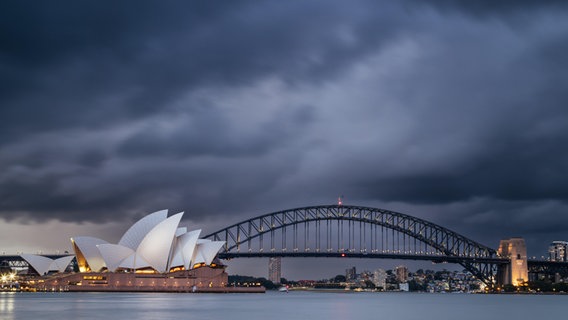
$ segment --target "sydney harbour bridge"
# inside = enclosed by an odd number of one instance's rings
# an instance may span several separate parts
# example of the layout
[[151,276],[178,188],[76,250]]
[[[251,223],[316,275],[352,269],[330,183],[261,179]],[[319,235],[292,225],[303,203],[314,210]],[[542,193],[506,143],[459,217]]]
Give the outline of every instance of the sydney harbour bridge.
[[[206,236],[208,239],[227,242],[218,255],[223,259],[250,257],[337,257],[379,259],[423,260],[438,263],[453,263],[461,265],[491,288],[503,281],[497,275],[511,264],[511,257],[500,256],[496,250],[434,223],[408,215],[383,209],[338,204],[297,208],[266,214],[235,224]],[[528,271],[534,273],[568,275],[568,263],[532,260],[527,260]]]
[[[405,214],[378,208],[344,205],[338,204],[297,208],[265,214],[235,224],[207,235],[203,238],[218,241],[225,241],[225,245],[219,252],[218,256],[222,259],[261,257],[319,257],[416,260],[431,261],[435,263],[454,263],[462,266],[491,288],[503,282],[498,275],[511,264],[511,256],[500,256],[496,250],[434,223]],[[533,274],[560,275],[568,278],[568,262],[557,262],[538,260],[527,260],[528,272]],[[0,266],[7,268],[18,268],[25,267],[27,263],[19,256],[0,255]],[[64,255],[50,255],[49,258],[56,258]]]

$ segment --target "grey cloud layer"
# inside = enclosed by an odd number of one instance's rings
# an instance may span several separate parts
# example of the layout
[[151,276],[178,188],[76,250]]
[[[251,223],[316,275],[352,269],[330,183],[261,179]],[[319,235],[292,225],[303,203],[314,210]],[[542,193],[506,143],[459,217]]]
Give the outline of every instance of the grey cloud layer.
[[[159,4],[144,2],[90,3],[60,2],[58,6],[20,2],[2,5],[0,63],[0,215],[7,219],[23,219],[103,222],[165,207],[191,211],[191,218],[248,216],[295,206],[330,202],[341,193],[352,201],[372,205],[395,204],[422,216],[472,233],[489,220],[495,227],[475,236],[498,237],[498,228],[512,220],[518,231],[543,240],[547,224],[556,221],[550,235],[566,230],[568,218],[563,218],[568,198],[568,150],[568,84],[567,7],[558,1],[473,2],[435,1],[376,2],[246,1],[198,5],[182,1]],[[524,225],[538,217],[544,220],[539,227]]]

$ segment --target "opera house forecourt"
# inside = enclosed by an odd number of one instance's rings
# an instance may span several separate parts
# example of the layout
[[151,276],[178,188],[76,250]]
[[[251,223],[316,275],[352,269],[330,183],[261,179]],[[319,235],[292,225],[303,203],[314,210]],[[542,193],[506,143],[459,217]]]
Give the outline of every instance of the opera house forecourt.
[[[221,241],[213,241],[199,238],[201,230],[188,231],[186,227],[178,227],[184,212],[168,217],[168,210],[161,210],[148,215],[139,220],[126,231],[117,244],[113,244],[98,238],[82,236],[71,238],[79,272],[63,273],[74,257],[70,256],[54,260],[45,257],[30,255],[22,256],[42,277],[35,281],[34,289],[38,291],[100,291],[109,292],[113,291],[144,292],[264,292],[264,287],[251,288],[227,287],[228,276],[223,265],[215,257],[225,243]],[[51,271],[61,272],[45,276]]]

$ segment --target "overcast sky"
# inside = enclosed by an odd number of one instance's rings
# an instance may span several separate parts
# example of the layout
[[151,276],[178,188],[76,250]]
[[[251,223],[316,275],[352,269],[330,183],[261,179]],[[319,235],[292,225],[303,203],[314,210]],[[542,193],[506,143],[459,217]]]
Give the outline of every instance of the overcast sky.
[[[253,216],[296,207],[335,203],[338,195],[345,195],[345,204],[385,208],[432,221],[496,249],[500,239],[519,235],[527,240],[530,257],[544,255],[550,240],[568,240],[568,8],[565,1],[263,1],[2,1],[0,9],[0,250],[8,252],[70,250],[70,236],[89,235],[115,241],[134,221],[151,212],[169,207],[170,212],[186,211],[183,223],[208,233]],[[291,277],[305,276],[288,271]]]

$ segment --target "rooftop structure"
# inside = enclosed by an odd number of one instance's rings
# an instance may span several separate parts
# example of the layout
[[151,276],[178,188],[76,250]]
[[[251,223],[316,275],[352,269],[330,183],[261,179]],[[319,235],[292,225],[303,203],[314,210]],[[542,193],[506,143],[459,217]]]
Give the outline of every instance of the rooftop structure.
[[30,267],[34,270],[40,275],[44,275],[48,273],[53,271],[58,272],[65,272],[71,261],[73,260],[74,256],[71,255],[62,257],[57,259],[52,259],[44,256],[31,254],[22,254],[21,257],[28,263]]
[[80,272],[121,271],[152,273],[167,273],[172,271],[189,270],[206,265],[211,265],[217,253],[226,242],[199,239],[201,229],[188,232],[186,227],[178,227],[184,212],[167,217],[168,210],[161,210],[148,215],[139,220],[126,231],[117,244],[112,244],[104,240],[92,237],[75,237],[71,239],[76,256]]

